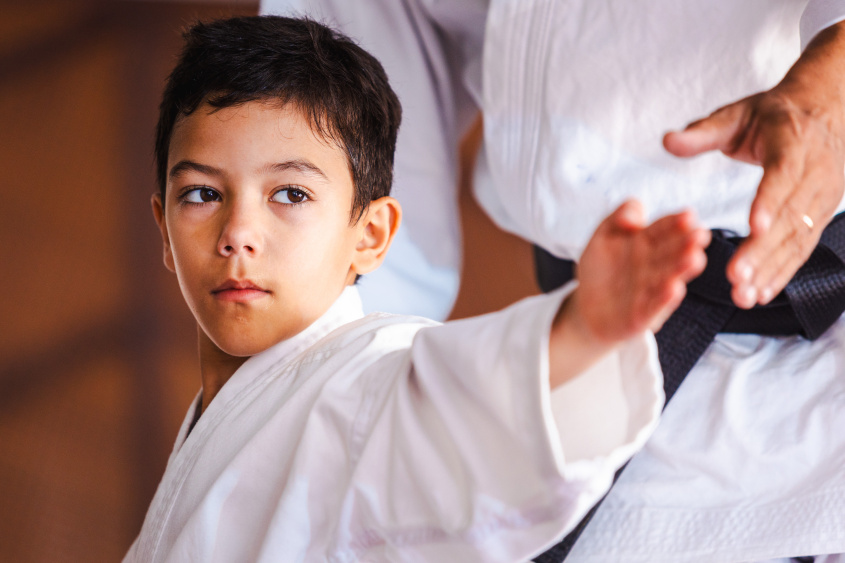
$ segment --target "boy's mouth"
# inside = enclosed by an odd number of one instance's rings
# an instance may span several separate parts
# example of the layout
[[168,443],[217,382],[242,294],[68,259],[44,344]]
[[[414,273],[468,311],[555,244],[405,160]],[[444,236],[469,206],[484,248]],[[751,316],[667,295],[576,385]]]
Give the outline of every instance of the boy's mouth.
[[258,299],[267,295],[272,292],[261,287],[249,280],[238,280],[230,279],[211,291],[212,295],[216,298],[223,301],[242,302]]

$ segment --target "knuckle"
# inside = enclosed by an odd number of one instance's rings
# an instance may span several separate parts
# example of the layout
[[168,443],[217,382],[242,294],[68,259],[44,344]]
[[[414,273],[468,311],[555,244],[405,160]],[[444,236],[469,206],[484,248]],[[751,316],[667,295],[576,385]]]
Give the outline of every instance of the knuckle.
[[803,166],[800,165],[798,159],[792,158],[794,153],[790,154],[789,149],[785,149],[780,152],[769,162],[765,166],[768,171],[786,180],[784,187],[791,187],[800,183],[803,170]]
[[815,246],[815,234],[804,221],[804,212],[797,209],[792,201],[787,201],[784,205],[782,217],[786,225],[784,241],[791,259],[792,260],[803,262],[809,255]]
[[807,226],[804,222],[803,218],[805,214],[803,210],[798,208],[793,198],[790,198],[783,202],[783,209],[782,214],[788,222],[790,233],[792,235],[796,235],[800,233],[802,228],[807,232]]
[[[806,260],[813,248],[813,239],[809,232],[803,232],[799,229],[796,229],[790,238],[792,254],[792,258],[797,261],[802,262]],[[802,226],[806,231],[806,227]]]

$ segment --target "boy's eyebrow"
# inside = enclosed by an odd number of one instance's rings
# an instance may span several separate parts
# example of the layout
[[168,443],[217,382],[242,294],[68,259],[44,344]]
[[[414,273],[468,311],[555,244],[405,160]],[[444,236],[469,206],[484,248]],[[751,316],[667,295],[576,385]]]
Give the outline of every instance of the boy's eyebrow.
[[[294,170],[302,173],[316,175],[328,181],[326,174],[318,167],[307,160],[301,159],[295,159],[282,162],[270,164],[263,167],[259,172],[281,172],[289,170]],[[222,169],[188,160],[182,160],[174,165],[170,170],[168,176],[171,179],[178,175],[188,171],[193,171],[212,176],[224,176]]]
[[223,176],[222,170],[209,165],[202,164],[188,160],[182,160],[174,165],[170,170],[168,176],[171,179],[178,175],[188,171],[193,171],[212,176]]
[[328,180],[326,174],[317,166],[305,159],[295,159],[277,163],[271,164],[264,168],[269,172],[281,172],[289,170],[294,170],[302,173],[315,175],[320,177],[325,180]]

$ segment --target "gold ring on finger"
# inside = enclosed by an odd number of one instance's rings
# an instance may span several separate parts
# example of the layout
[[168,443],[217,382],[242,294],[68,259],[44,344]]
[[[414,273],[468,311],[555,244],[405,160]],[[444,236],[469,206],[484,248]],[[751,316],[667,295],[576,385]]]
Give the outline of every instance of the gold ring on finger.
[[814,227],[814,222],[811,217],[810,218],[807,214],[803,214],[802,219],[803,222],[811,231]]

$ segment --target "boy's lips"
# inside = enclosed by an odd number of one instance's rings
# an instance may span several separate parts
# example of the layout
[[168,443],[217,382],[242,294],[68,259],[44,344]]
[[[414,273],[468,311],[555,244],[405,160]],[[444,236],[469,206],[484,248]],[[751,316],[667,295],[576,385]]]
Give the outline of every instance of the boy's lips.
[[261,298],[269,294],[271,292],[263,288],[249,280],[238,280],[230,279],[211,291],[215,298],[224,301],[243,302]]

